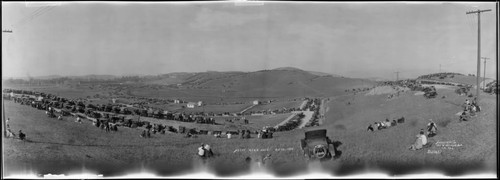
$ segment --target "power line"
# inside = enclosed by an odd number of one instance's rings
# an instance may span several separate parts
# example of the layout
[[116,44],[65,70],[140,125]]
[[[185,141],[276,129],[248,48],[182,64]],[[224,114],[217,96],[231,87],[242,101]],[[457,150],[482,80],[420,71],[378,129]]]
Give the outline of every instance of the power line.
[[26,21],[30,18],[34,16],[39,13],[45,9],[49,8],[47,7],[49,6],[43,6],[45,7],[40,7],[27,16],[21,19],[16,23],[14,24],[16,25],[20,24]]
[[491,9],[483,10],[481,10],[477,9],[479,10],[466,12],[466,14],[477,14],[478,20],[478,46],[477,63],[477,75],[476,79],[477,83],[476,88],[476,101],[478,104],[480,99],[479,94],[479,89],[480,81],[479,83],[480,77],[480,61],[481,57],[480,48],[481,43],[480,28],[481,23],[480,22],[480,13],[485,12],[491,11]]
[[46,6],[45,8],[32,15],[27,17],[26,19],[21,22],[18,23],[17,27],[20,27],[27,24],[37,17],[39,17],[48,12],[57,6]]

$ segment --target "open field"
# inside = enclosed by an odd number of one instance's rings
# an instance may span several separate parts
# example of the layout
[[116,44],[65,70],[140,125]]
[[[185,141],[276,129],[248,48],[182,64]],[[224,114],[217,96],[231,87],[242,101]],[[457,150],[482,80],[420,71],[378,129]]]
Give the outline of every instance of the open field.
[[[204,124],[185,122],[170,120],[158,119],[146,117],[139,118],[144,121],[171,126],[178,128],[179,126],[183,126],[187,128],[195,128],[198,130],[219,131],[248,129],[253,131],[260,130],[265,126],[274,126],[284,120],[292,114],[290,113],[285,114],[268,115],[256,116],[246,116],[245,118],[249,120],[249,124],[244,124],[243,120],[236,120],[235,119],[239,118],[231,117],[214,117],[216,125],[208,124]],[[230,122],[225,121],[230,119],[235,120],[236,121]]]
[[283,110],[284,108],[288,109],[295,108],[299,108],[303,101],[301,100],[298,100],[294,101],[278,101],[272,102],[268,104],[261,104],[257,105],[247,111],[259,111],[276,110]]
[[[458,122],[458,118],[455,114],[460,111],[465,98],[454,93],[452,89],[438,89],[438,99],[427,99],[422,96],[415,96],[414,92],[402,93],[400,97],[388,100],[385,95],[364,96],[363,94],[332,97],[327,105],[328,110],[322,126],[276,133],[273,139],[218,139],[211,136],[201,135],[196,138],[184,138],[182,134],[168,133],[164,134],[155,134],[149,139],[138,137],[142,129],[120,128],[118,132],[106,132],[93,126],[87,120],[82,124],[75,123],[73,117],[60,121],[46,117],[43,111],[6,101],[6,116],[11,118],[10,127],[15,133],[21,128],[31,142],[23,142],[13,139],[4,139],[6,171],[37,169],[35,173],[50,173],[64,172],[69,169],[81,169],[84,165],[87,169],[110,175],[146,168],[161,175],[171,175],[184,172],[194,167],[199,162],[194,152],[201,142],[209,143],[217,155],[207,162],[219,174],[230,175],[248,170],[251,166],[243,160],[248,156],[255,160],[267,154],[273,155],[268,165],[272,172],[284,175],[303,172],[307,169],[298,140],[304,137],[303,130],[327,128],[329,137],[342,143],[338,150],[342,152],[338,159],[321,164],[328,171],[339,173],[350,173],[365,168],[385,169],[397,174],[404,173],[423,167],[442,167],[448,173],[455,174],[477,169],[493,170],[496,166],[495,120],[496,114],[495,96],[483,94],[483,111],[470,122]],[[427,149],[416,151],[411,151],[407,149],[414,139],[414,135],[427,124],[427,120],[432,118],[438,125],[438,135],[429,139],[431,143],[453,141],[462,146],[447,149],[434,145]],[[162,120],[147,119],[161,123],[209,130],[228,129],[238,129],[244,127],[243,122],[221,125],[211,125]],[[290,114],[262,116],[247,116],[251,123],[245,127],[258,129],[266,125],[275,125],[287,118]],[[366,128],[368,124],[388,118],[392,120],[402,116],[406,117],[406,122],[382,131],[368,132]],[[253,152],[234,152],[235,149],[270,149],[272,150]],[[290,150],[280,152],[274,148],[285,148]],[[216,121],[225,123],[224,117]],[[346,105],[347,101],[351,101],[351,105]],[[224,168],[230,167],[230,172]]]
[[[245,103],[247,104],[241,104],[221,105],[204,105],[200,107],[196,106],[194,107],[196,108],[184,108],[179,110],[179,112],[205,112],[222,113],[226,112],[233,113],[237,113],[252,105],[249,103]],[[186,105],[185,103],[184,106]]]

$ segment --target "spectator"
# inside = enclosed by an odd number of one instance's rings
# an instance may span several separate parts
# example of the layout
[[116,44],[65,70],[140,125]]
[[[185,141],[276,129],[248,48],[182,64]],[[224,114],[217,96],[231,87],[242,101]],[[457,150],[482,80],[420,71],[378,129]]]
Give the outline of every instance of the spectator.
[[202,157],[200,158],[205,158],[206,156],[205,147],[203,143],[202,143],[200,147],[198,149],[198,156]]
[[208,157],[212,157],[213,155],[213,153],[209,144],[205,144],[204,146],[205,152],[205,156]]
[[437,127],[435,123],[434,123],[432,119],[428,120],[430,121],[427,126],[428,134],[429,137],[435,136],[436,135]]
[[24,141],[26,137],[26,135],[21,131],[23,130],[19,130],[19,136],[20,140],[23,140]]
[[367,127],[367,131],[374,131],[372,124],[369,124],[368,129]]
[[417,136],[416,136],[417,138],[414,144],[410,146],[409,150],[418,150],[423,148],[423,146],[427,144],[427,138],[424,133],[423,128]]

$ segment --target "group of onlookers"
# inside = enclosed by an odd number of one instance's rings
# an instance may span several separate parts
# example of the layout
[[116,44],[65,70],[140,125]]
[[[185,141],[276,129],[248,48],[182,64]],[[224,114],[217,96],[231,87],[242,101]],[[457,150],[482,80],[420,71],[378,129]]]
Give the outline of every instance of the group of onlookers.
[[374,126],[375,126],[377,130],[387,129],[387,128],[395,126],[399,123],[404,123],[406,118],[402,117],[398,119],[393,119],[391,122],[387,117],[385,121],[377,122],[372,123],[374,124],[369,124],[367,131],[373,131],[375,130]]

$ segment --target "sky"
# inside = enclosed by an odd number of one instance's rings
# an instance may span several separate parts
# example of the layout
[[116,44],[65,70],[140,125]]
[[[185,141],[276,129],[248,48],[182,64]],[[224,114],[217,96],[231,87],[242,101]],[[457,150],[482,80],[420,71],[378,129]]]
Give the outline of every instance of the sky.
[[420,75],[441,72],[452,72],[477,74],[477,15],[465,12],[480,9],[491,9],[492,11],[481,14],[481,56],[491,58],[487,60],[486,77],[494,77],[496,72],[496,22],[497,10],[494,3],[309,3],[287,2],[261,2],[262,5],[244,5],[233,2],[137,3],[10,3],[2,2],[2,30],[9,29],[14,33],[2,33],[2,77],[16,77],[58,75],[64,76],[98,74],[105,75],[155,75],[173,72],[240,71],[254,71],[284,67],[294,67],[306,70],[336,74],[350,77],[395,79],[397,70],[400,78],[414,78]]

